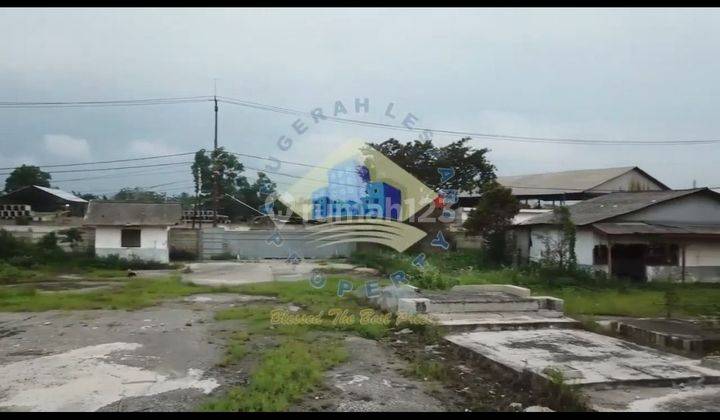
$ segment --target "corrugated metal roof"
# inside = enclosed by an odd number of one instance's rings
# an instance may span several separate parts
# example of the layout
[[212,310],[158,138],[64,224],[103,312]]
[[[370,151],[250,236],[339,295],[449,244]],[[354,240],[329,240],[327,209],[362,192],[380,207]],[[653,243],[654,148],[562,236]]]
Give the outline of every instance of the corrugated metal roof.
[[129,202],[95,201],[90,201],[84,220],[84,225],[117,226],[135,226],[140,225],[155,226],[172,225],[180,222],[182,215],[181,205],[178,203],[151,203]]
[[700,225],[678,224],[655,224],[640,222],[624,223],[595,223],[592,226],[601,232],[610,235],[622,235],[641,234],[649,235],[658,234],[665,235],[669,234],[688,235],[720,235],[720,225]]
[[[573,222],[577,225],[585,225],[602,221],[614,217],[629,213],[673,199],[697,193],[703,191],[718,195],[707,188],[700,188],[696,189],[661,191],[627,192],[620,192],[612,193],[584,201],[568,206]],[[554,213],[550,213],[537,216],[522,222],[521,225],[547,224],[554,224]]]
[[67,201],[83,203],[87,203],[87,201],[68,192],[58,189],[49,188],[35,185],[33,187],[41,190]]
[[635,169],[635,167],[620,167],[616,168],[590,169],[511,176],[498,177],[497,182],[505,187],[512,188],[514,195],[540,195],[584,192]]

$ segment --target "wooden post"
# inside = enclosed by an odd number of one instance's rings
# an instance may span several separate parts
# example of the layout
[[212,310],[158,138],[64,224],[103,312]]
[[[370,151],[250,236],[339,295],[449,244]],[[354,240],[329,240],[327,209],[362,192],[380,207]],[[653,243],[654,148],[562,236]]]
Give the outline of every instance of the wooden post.
[[608,278],[612,278],[612,241],[608,238],[607,242],[608,254],[607,264],[608,268]]
[[686,274],[686,244],[683,242],[681,245],[681,255],[682,261],[681,278],[681,282],[685,284]]

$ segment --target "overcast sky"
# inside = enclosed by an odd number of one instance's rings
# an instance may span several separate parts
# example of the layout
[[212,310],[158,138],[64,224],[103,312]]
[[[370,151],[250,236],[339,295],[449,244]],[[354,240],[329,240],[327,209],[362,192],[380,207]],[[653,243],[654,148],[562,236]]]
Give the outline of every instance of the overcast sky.
[[[329,115],[340,100],[348,110],[346,117],[398,125],[409,112],[417,117],[417,126],[508,135],[624,140],[671,140],[720,139],[720,11],[698,9],[578,10],[469,9],[383,10],[374,9],[172,10],[85,10],[1,9],[0,14],[0,101],[59,101],[125,99],[211,95],[216,77],[219,95],[308,111],[320,106]],[[0,109],[0,166],[84,162],[193,151],[212,146],[213,118],[211,103],[80,109]],[[673,188],[720,185],[720,171],[716,170],[720,144],[695,146],[590,146],[516,143],[476,139],[472,145],[491,148],[489,156],[501,176],[571,169],[638,165]],[[305,119],[308,131],[298,136],[291,127],[295,116],[220,104],[219,143],[233,151],[317,164],[333,146],[353,137],[379,142],[392,136],[407,142],[418,134]],[[87,178],[82,180],[53,182],[54,187],[85,192],[112,192],[121,186],[147,186],[175,182],[165,187],[171,193],[182,191],[191,175],[181,166],[105,173],[56,173],[53,180]],[[277,137],[294,134],[291,150],[278,150]],[[355,98],[368,98],[370,111],[355,113]],[[443,145],[459,137],[435,134],[433,141]],[[261,168],[268,162],[242,158],[246,165]],[[304,168],[287,166],[282,171],[300,175]],[[388,104],[393,103],[394,120],[384,114]],[[275,177],[278,182],[291,182],[292,178]]]

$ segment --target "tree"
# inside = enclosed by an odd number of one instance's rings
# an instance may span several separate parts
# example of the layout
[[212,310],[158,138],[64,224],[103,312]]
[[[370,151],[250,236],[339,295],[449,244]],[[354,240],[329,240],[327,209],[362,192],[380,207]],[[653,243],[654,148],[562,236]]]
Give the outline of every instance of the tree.
[[14,169],[5,181],[5,192],[8,193],[27,186],[35,185],[45,187],[50,187],[51,176],[49,173],[42,171],[39,167],[30,165],[23,165]]
[[[434,146],[431,140],[408,142],[404,144],[393,138],[378,144],[370,143],[372,147],[381,152],[395,163],[413,175],[427,186],[435,190],[442,188],[471,192],[479,189],[496,179],[495,167],[486,159],[489,148],[475,149],[468,144],[471,139],[467,137],[444,146]],[[454,176],[442,184],[438,168],[454,168]]]
[[93,200],[107,200],[107,197],[103,195],[104,196],[96,195],[98,194],[87,193],[83,193],[72,191],[72,194],[78,197],[88,201]]
[[220,213],[229,216],[232,221],[244,217],[248,209],[225,195],[226,193],[236,198],[238,191],[251,187],[246,177],[241,175],[245,168],[233,154],[226,151],[222,147],[209,153],[204,148],[197,152],[192,166],[193,178],[195,182],[195,189],[200,198],[201,206],[212,206],[213,192],[215,177],[217,177],[218,185],[219,207]]
[[134,188],[123,188],[118,193],[113,196],[113,200],[119,201],[138,202],[163,203],[167,201],[166,193],[159,193],[152,191],[146,190],[140,187],[136,187]]
[[553,209],[553,218],[554,224],[560,227],[560,233],[557,238],[546,236],[543,239],[544,249],[541,254],[542,254],[541,262],[545,265],[552,266],[565,270],[575,270],[577,266],[577,262],[575,250],[576,236],[576,227],[572,220],[569,209],[565,206],[560,206]]
[[67,243],[70,247],[73,252],[77,251],[78,246],[83,240],[81,231],[77,228],[69,228],[69,229],[61,231],[62,238],[60,240],[61,243]]
[[475,208],[470,211],[467,219],[463,225],[468,233],[482,236],[490,259],[495,262],[503,262],[507,260],[505,235],[512,224],[513,217],[519,212],[520,204],[512,194],[511,189],[503,187],[495,182],[486,185],[478,203]]

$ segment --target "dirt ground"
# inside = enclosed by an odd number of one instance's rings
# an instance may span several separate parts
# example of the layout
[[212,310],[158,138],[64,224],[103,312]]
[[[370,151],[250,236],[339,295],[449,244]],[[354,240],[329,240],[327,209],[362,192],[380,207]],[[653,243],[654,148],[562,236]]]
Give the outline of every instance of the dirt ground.
[[214,390],[236,381],[234,375],[219,371],[216,366],[223,353],[221,334],[224,324],[213,321],[213,311],[254,300],[258,298],[230,294],[194,295],[144,310],[130,311],[96,310],[90,311],[53,311],[38,313],[0,313],[0,391],[0,410],[39,411],[91,411],[100,410],[143,411],[175,411],[192,410]]
[[[210,396],[218,395],[231,387],[245,383],[256,360],[252,358],[228,367],[218,366],[224,355],[224,339],[233,330],[227,323],[215,321],[212,317],[217,310],[269,298],[229,294],[210,294],[193,296],[137,311],[96,310],[90,311],[53,311],[38,313],[1,313],[0,321],[0,411],[192,411]],[[403,376],[407,363],[384,344],[356,337],[347,337],[350,360],[328,372],[327,381],[320,391],[297,405],[293,410],[354,411],[442,411],[449,407],[431,395],[428,386],[420,380]],[[256,347],[271,347],[276,343],[259,337],[251,344]]]

